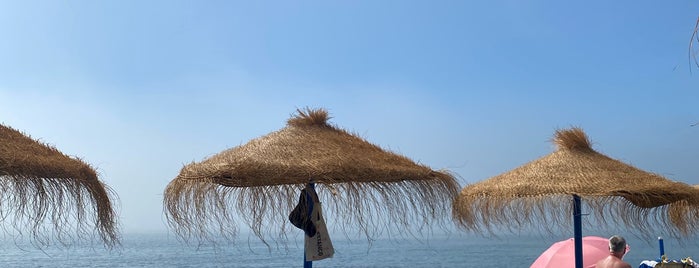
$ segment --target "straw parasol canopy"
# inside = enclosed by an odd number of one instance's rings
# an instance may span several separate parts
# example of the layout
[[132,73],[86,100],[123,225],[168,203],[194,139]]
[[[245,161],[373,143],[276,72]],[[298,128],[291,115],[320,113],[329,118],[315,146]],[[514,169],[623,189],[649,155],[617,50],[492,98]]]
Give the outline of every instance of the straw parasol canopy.
[[165,213],[170,226],[182,237],[204,239],[213,235],[234,238],[238,233],[238,221],[243,221],[263,243],[271,231],[270,225],[280,226],[275,240],[286,238],[288,216],[298,199],[299,191],[311,181],[315,183],[325,210],[336,219],[335,226],[353,228],[370,238],[384,232],[392,234],[401,233],[411,229],[420,231],[442,223],[444,218],[448,218],[451,204],[458,193],[459,187],[454,177],[446,171],[435,171],[424,165],[416,163],[405,157],[383,149],[328,123],[329,116],[326,110],[306,108],[290,118],[284,128],[212,156],[200,162],[185,165],[177,177],[165,188],[164,199]]
[[21,233],[27,232],[33,244],[40,247],[48,245],[53,238],[66,246],[75,239],[89,238],[97,232],[105,246],[110,248],[119,243],[117,232],[116,216],[112,206],[112,191],[98,179],[96,171],[82,160],[65,155],[52,146],[37,141],[12,128],[0,124],[0,221],[5,229],[10,227]]
[[571,195],[577,195],[582,199],[593,214],[596,226],[613,224],[627,226],[632,231],[647,234],[657,228],[676,236],[687,233],[689,229],[689,224],[669,219],[668,204],[688,199],[696,192],[692,187],[686,184],[669,180],[659,175],[644,171],[601,154],[592,149],[588,138],[580,127],[556,131],[553,141],[557,148],[555,152],[499,175],[463,188],[454,204],[453,213],[456,224],[466,230],[486,230],[492,232],[492,227],[499,226],[512,231],[526,226],[551,230],[558,227],[569,227],[572,213]]

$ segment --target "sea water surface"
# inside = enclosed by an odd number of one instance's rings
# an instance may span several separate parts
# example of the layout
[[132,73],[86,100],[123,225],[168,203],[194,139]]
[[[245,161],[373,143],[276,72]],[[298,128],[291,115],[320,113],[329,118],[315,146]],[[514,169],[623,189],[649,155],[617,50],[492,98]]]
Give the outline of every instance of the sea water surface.
[[[172,234],[124,234],[121,247],[115,250],[107,250],[99,246],[73,246],[68,248],[54,247],[39,250],[25,244],[7,241],[0,244],[0,267],[198,267],[303,267],[303,251],[300,239],[289,241],[287,248],[269,248],[260,242],[254,239],[233,245],[189,245],[179,240]],[[534,260],[553,243],[567,238],[536,235],[502,235],[495,237],[485,237],[477,235],[450,234],[418,239],[405,238],[393,239],[379,239],[370,244],[364,239],[347,239],[341,236],[333,239],[335,254],[333,258],[313,262],[313,267],[487,267],[483,263],[489,263],[496,267],[529,267]],[[638,267],[641,261],[655,259],[659,256],[658,241],[642,241],[634,237],[626,237],[632,249],[624,258],[634,267]],[[665,252],[672,260],[688,257],[699,257],[699,246],[692,241],[681,244],[671,239],[665,239]]]

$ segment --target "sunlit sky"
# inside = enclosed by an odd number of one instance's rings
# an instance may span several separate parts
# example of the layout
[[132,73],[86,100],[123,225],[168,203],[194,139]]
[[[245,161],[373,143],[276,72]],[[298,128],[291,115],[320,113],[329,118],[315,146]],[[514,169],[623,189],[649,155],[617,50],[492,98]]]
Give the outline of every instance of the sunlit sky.
[[548,154],[554,149],[550,140],[556,128],[583,127],[599,152],[677,181],[699,185],[699,126],[690,126],[699,121],[699,71],[690,60],[689,42],[699,11],[698,1],[539,1],[471,1],[0,1],[0,122],[57,147],[61,152],[82,158],[98,170],[101,179],[118,193],[120,222],[125,232],[167,232],[162,205],[163,190],[183,166],[281,128],[298,107],[326,108],[333,118],[329,121],[380,146],[437,169],[447,169],[458,174],[461,185],[486,179]]

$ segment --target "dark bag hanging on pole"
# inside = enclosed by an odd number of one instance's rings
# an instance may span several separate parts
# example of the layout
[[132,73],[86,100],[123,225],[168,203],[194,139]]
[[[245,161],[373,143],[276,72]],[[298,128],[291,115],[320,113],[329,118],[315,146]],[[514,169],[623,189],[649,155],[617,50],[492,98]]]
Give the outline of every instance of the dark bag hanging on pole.
[[292,211],[289,216],[289,221],[296,227],[304,231],[306,236],[314,236],[316,233],[316,226],[314,225],[308,212],[308,196],[312,193],[309,193],[310,189],[306,188],[301,191],[301,192],[298,204],[296,206]]
[[321,202],[320,203],[314,190],[311,196],[313,200],[313,209],[311,213],[311,220],[317,232],[311,236],[305,236],[305,248],[306,260],[311,261],[315,261],[333,257],[334,253],[334,249],[323,217]]

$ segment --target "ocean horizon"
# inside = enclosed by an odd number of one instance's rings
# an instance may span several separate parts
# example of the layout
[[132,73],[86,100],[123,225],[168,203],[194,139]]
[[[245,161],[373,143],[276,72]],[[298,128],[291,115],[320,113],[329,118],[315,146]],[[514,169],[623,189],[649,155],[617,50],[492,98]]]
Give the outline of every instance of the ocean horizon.
[[[75,245],[68,247],[47,247],[40,250],[20,241],[5,241],[0,244],[0,262],[3,267],[273,267],[303,267],[303,251],[301,239],[290,237],[286,247],[279,245],[266,246],[254,237],[242,237],[236,244],[187,244],[171,233],[128,233],[123,235],[122,246],[108,251],[100,245]],[[553,243],[571,237],[533,234],[516,235],[508,234],[495,237],[455,233],[422,238],[382,238],[370,242],[365,239],[349,239],[342,235],[332,238],[336,254],[332,258],[313,262],[314,267],[482,267],[484,262],[499,264],[503,267],[529,267],[534,260]],[[645,241],[631,235],[627,239],[631,249],[624,259],[636,268],[642,260],[653,260],[659,257],[658,241]],[[665,238],[665,254],[671,259],[694,257],[699,250],[696,240],[681,242]]]

